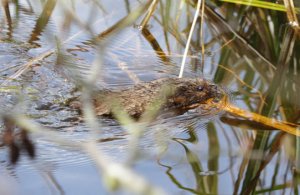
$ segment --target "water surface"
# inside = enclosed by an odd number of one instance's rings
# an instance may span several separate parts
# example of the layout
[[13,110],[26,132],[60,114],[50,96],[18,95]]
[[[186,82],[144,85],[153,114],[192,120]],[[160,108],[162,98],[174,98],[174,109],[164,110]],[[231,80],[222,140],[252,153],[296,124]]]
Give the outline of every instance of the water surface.
[[[80,117],[76,112],[60,104],[72,96],[76,86],[90,77],[94,63],[101,68],[94,87],[101,89],[116,89],[130,86],[139,82],[145,82],[164,77],[176,77],[179,72],[183,53],[191,18],[173,2],[161,0],[159,11],[164,6],[169,6],[169,11],[173,14],[179,10],[183,11],[177,26],[173,23],[177,18],[169,18],[173,32],[162,25],[161,12],[157,11],[149,23],[148,32],[144,33],[139,29],[140,19],[128,26],[104,38],[101,48],[93,43],[93,38],[100,34],[141,5],[140,1],[110,1],[83,1],[57,2],[49,19],[43,29],[39,29],[37,24],[43,7],[40,2],[30,1],[20,1],[18,5],[11,3],[3,7],[10,11],[10,20],[6,12],[0,12],[0,76],[1,108],[2,113],[13,111],[25,114],[45,127],[52,128],[55,133],[64,139],[76,144],[80,144],[90,139],[97,140],[97,149],[102,151],[115,162],[124,163],[130,154],[130,139],[127,130],[112,119],[98,119],[101,124],[98,130],[92,131],[86,123],[64,119]],[[257,132],[252,128],[226,123],[219,119],[225,113],[220,113],[213,116],[205,116],[191,117],[188,113],[182,116],[171,118],[148,127],[138,146],[139,154],[132,167],[133,171],[145,178],[150,184],[160,187],[168,194],[231,194],[242,188],[241,183],[248,184],[239,174],[243,174],[243,169],[249,159],[261,161],[261,151],[252,151],[250,147]],[[24,153],[16,165],[10,165],[7,146],[0,148],[0,188],[7,189],[9,193],[26,194],[92,194],[107,193],[103,180],[103,175],[89,155],[82,151],[33,134],[32,139],[36,147],[37,155],[33,161]],[[244,54],[233,49],[240,43],[233,38],[233,43],[224,43],[224,39],[219,38],[212,24],[205,23],[204,29],[206,48],[205,56],[202,57],[199,34],[194,35],[190,54],[187,59],[184,77],[204,77],[217,83],[225,88],[231,94],[233,103],[241,108],[254,111],[258,110],[260,98],[260,91],[267,92],[271,85],[270,77],[263,72],[270,69],[258,56],[252,58],[252,53]],[[292,180],[291,162],[286,158],[284,150],[279,149],[263,171],[258,189],[267,189]],[[295,89],[289,97],[280,96],[292,105],[299,109],[299,104],[293,100]],[[298,81],[297,72],[290,73],[294,77],[286,78],[285,83]],[[270,116],[281,119],[278,106]],[[269,131],[271,141],[278,135],[278,131]],[[76,20],[71,20],[67,10],[76,15]],[[282,192],[291,192],[292,188],[283,189]],[[50,105],[45,109],[36,109],[46,105]],[[181,38],[176,37],[173,33],[179,33]],[[122,194],[126,189],[115,192]],[[203,57],[205,64],[200,64]],[[189,4],[188,9],[194,9]]]

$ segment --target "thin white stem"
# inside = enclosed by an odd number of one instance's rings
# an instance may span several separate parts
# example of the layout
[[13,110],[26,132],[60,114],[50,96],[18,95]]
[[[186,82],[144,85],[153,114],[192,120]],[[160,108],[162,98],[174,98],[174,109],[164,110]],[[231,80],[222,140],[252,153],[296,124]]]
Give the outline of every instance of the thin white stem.
[[189,49],[190,43],[192,36],[196,23],[197,19],[199,15],[200,8],[201,2],[203,0],[198,0],[197,6],[193,21],[190,31],[189,35],[185,49],[182,61],[181,66],[180,72],[178,77],[181,78],[182,78],[185,64],[187,55]]

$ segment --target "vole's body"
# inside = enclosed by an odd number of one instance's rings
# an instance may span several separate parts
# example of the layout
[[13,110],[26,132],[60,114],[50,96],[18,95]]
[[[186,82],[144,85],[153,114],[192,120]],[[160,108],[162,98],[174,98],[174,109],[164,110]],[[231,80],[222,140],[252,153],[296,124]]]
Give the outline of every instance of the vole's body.
[[[155,102],[161,102],[161,112],[176,111],[185,111],[196,107],[205,104],[207,100],[211,99],[216,100],[220,99],[224,95],[222,90],[214,84],[211,83],[203,79],[171,78],[164,78],[148,82],[144,82],[128,88],[112,91],[108,90],[98,91],[93,94],[93,99],[97,116],[98,115],[113,116],[112,107],[113,109],[113,104],[117,102],[121,109],[125,110],[129,115],[135,118],[139,118],[145,111],[148,105],[155,105]],[[70,106],[75,108],[80,108],[80,103],[77,100],[70,102]]]

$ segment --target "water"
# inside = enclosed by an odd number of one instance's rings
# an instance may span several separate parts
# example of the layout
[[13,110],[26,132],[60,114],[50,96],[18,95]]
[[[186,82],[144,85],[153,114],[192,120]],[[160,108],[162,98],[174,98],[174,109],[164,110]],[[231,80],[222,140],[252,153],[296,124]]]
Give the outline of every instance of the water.
[[[31,133],[37,154],[33,161],[23,151],[18,163],[14,166],[9,163],[8,148],[4,146],[0,147],[0,189],[7,189],[0,194],[97,194],[108,193],[104,175],[91,157],[78,146],[92,140],[97,142],[96,148],[109,157],[112,162],[126,163],[130,156],[131,146],[131,138],[125,126],[120,126],[116,121],[108,119],[99,119],[101,125],[93,132],[86,123],[64,120],[69,118],[80,117],[76,112],[60,104],[72,96],[77,84],[90,78],[93,65],[97,64],[100,70],[94,87],[114,89],[130,86],[141,81],[145,82],[164,77],[176,77],[179,72],[187,34],[189,18],[184,10],[178,19],[174,17],[169,19],[175,30],[164,32],[160,11],[155,14],[156,18],[150,20],[149,31],[143,34],[139,28],[141,19],[113,34],[105,37],[103,47],[97,47],[93,42],[93,36],[97,36],[142,4],[137,1],[83,1],[57,2],[47,25],[37,35],[36,24],[43,7],[40,2],[23,0],[17,6],[13,3],[9,3],[11,23],[4,11],[0,12],[0,73],[1,113],[8,113],[12,111],[24,114],[53,132],[68,143],[61,143],[53,137]],[[138,144],[138,155],[132,166],[132,170],[152,185],[161,188],[168,194],[232,194],[235,190],[241,190],[242,182],[247,183],[245,178],[238,178],[249,158],[260,161],[262,151],[251,151],[255,132],[252,128],[222,122],[219,118],[224,112],[206,118],[189,114],[167,119],[148,126]],[[199,43],[199,33],[194,35],[190,54],[183,77],[203,77],[217,82],[232,94],[233,103],[242,108],[254,111],[258,109],[260,98],[258,91],[265,92],[270,85],[268,74],[258,70],[256,66],[265,63],[257,58],[237,58],[236,52],[226,57],[234,47],[222,51],[223,43],[215,36],[212,24],[205,24],[205,42],[211,43],[206,45],[204,65],[201,64],[201,47]],[[278,150],[262,173],[259,189],[267,189],[288,182],[292,179],[291,165],[285,155],[290,155],[288,145],[282,144],[287,150]],[[289,96],[281,96],[298,109],[292,89]],[[170,13],[177,13],[179,5],[170,2]],[[298,79],[297,72],[289,72],[293,79],[284,83],[292,82]],[[270,131],[271,139],[275,140],[278,131]],[[114,193],[125,194],[128,190],[123,188]],[[75,14],[77,18],[70,23],[71,15],[67,12]],[[280,120],[279,109],[272,114]],[[48,109],[36,109],[42,105],[49,105]],[[167,6],[166,0],[160,6]],[[245,62],[254,66],[245,66]],[[292,189],[287,188],[285,193]]]

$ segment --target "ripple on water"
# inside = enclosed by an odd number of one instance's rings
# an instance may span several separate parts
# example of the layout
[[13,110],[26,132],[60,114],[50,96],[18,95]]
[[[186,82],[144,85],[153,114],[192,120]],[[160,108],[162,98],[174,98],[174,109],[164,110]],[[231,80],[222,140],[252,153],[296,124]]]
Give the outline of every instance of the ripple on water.
[[[62,43],[64,58],[60,63],[56,65],[56,55],[51,56],[42,60],[38,66],[32,67],[26,76],[19,77],[20,81],[14,84],[19,86],[25,83],[31,90],[23,91],[26,98],[26,113],[37,121],[52,129],[64,139],[71,142],[80,144],[91,138],[97,140],[106,140],[97,144],[97,150],[102,150],[114,160],[119,161],[126,160],[129,150],[128,144],[129,136],[124,127],[119,126],[115,121],[102,120],[101,132],[92,132],[84,123],[62,122],[64,118],[79,116],[66,108],[58,109],[59,105],[45,110],[37,110],[36,107],[41,104],[54,103],[58,104],[70,96],[74,85],[64,79],[71,77],[75,80],[79,78],[84,79],[90,74],[90,69],[95,59],[95,55],[99,52],[89,39],[89,35],[83,34],[66,43]],[[100,77],[97,86],[104,88],[118,88],[131,85],[139,81],[148,81],[164,77],[177,76],[181,59],[181,56],[175,56],[163,57],[153,49],[152,45],[138,29],[129,26],[118,33],[103,51],[104,55],[103,60],[100,64]],[[19,25],[14,30],[14,39],[19,41],[14,43],[0,43],[0,51],[1,69],[9,69],[0,73],[3,79],[12,74],[32,58],[45,52],[45,48],[54,44],[53,37],[49,38],[47,33],[43,33],[38,41],[40,48],[30,50],[18,42],[27,42],[33,29],[37,17],[33,12],[25,13],[21,12]],[[159,144],[163,143],[167,147],[170,140],[174,137],[188,130],[191,125],[201,132],[201,126],[214,118],[217,114],[212,115],[208,114],[200,117],[196,110],[179,116],[159,120],[146,128],[139,145],[144,158],[151,158],[157,154]],[[59,145],[38,137],[35,141],[37,148],[37,159],[33,162],[23,157],[19,165],[23,171],[29,172],[36,167],[32,164],[54,166],[53,170],[57,171],[60,166],[65,167],[69,165],[76,167],[82,167],[93,162],[87,155],[73,148]],[[56,31],[55,25],[50,21],[47,31]],[[194,73],[189,66],[184,74],[188,77]],[[3,30],[0,36],[6,36],[8,31]],[[1,149],[1,158],[7,154]],[[73,28],[70,33],[74,33],[79,29]],[[162,45],[163,51],[168,50]],[[157,32],[154,36],[160,36]],[[120,19],[116,17],[114,20]]]

